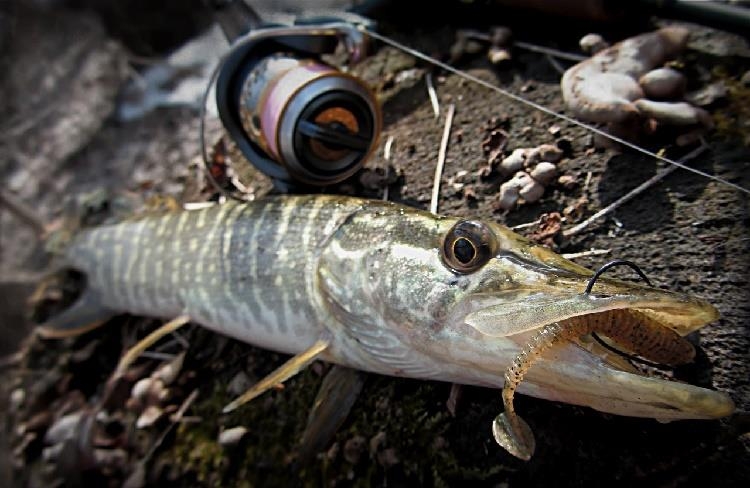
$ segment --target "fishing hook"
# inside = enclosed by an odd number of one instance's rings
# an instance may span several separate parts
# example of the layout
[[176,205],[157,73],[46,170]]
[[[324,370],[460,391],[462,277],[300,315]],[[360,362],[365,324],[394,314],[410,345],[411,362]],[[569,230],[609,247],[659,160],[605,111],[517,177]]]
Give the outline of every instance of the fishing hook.
[[[642,270],[634,263],[627,260],[618,259],[608,262],[599,268],[590,279],[584,292],[585,296],[590,294],[596,282],[603,273],[613,267],[624,265],[632,269],[645,281],[648,286],[653,287],[653,285]],[[669,369],[662,365],[649,361],[632,354],[627,353],[605,342],[596,332],[591,334],[598,343],[606,349],[619,355],[631,361],[640,363],[658,369]]]

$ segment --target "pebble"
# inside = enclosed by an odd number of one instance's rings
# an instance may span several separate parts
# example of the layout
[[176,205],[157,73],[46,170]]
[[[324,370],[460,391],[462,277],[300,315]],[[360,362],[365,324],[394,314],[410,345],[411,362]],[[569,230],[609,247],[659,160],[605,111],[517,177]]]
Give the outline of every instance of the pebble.
[[25,390],[19,388],[15,388],[12,392],[10,396],[10,405],[11,409],[15,411],[19,409],[25,401],[26,395]]
[[226,447],[231,446],[238,444],[247,433],[248,429],[242,426],[238,426],[223,430],[219,435],[218,440],[219,444]]
[[519,196],[529,203],[537,201],[543,196],[545,189],[543,185],[537,181],[531,178],[531,182],[524,186],[519,192]]
[[510,210],[516,203],[519,197],[519,188],[511,179],[502,184],[500,188],[497,204],[497,208],[504,210]]
[[492,46],[489,50],[487,55],[488,59],[492,64],[497,65],[511,60],[512,58],[511,52],[507,49],[502,47],[498,47]]
[[516,148],[510,155],[503,159],[500,165],[501,174],[513,174],[523,168],[524,163],[529,149],[525,148]]
[[166,387],[176,380],[183,366],[185,356],[185,352],[182,352],[173,359],[164,363],[154,372],[153,377],[161,380]]
[[558,184],[562,186],[566,190],[570,190],[574,188],[577,184],[576,178],[571,175],[561,175],[558,179]]
[[136,421],[136,429],[142,429],[147,428],[153,425],[160,419],[161,419],[164,413],[162,409],[155,405],[149,405],[143,412]]
[[591,33],[582,37],[579,42],[579,45],[582,51],[588,54],[595,54],[600,51],[609,47],[609,42],[608,44],[600,34]]
[[75,412],[59,418],[47,431],[44,438],[45,442],[50,445],[59,443],[76,437],[77,431],[83,415],[82,412]]
[[556,174],[557,170],[556,166],[554,164],[544,161],[546,162],[541,162],[534,167],[530,174],[531,177],[542,185],[546,186],[547,185],[552,182]]
[[361,436],[356,436],[347,440],[344,446],[343,453],[344,459],[351,464],[357,464],[359,461],[363,453],[367,443],[365,438]]

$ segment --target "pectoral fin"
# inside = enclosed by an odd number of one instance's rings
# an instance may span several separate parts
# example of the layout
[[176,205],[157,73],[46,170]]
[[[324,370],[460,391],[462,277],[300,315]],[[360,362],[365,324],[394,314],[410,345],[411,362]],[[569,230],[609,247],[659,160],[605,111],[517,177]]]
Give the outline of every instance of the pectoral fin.
[[277,369],[264,378],[239,397],[231,402],[223,408],[223,413],[227,413],[232,411],[260,395],[266,391],[294,376],[305,368],[310,364],[329,346],[329,342],[320,340],[315,343],[309,348],[293,357]]
[[341,366],[334,366],[325,377],[319,390],[308,417],[308,421],[297,452],[297,459],[295,464],[299,467],[304,466],[319,452],[327,447],[337,430],[346,419],[364,384],[365,376],[362,372]]

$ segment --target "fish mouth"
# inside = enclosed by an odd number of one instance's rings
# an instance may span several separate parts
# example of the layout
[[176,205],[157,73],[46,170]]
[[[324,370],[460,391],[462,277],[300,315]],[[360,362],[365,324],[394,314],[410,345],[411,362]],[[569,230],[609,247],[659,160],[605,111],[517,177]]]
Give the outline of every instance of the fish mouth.
[[[719,319],[719,312],[705,300],[683,294],[612,279],[600,279],[591,293],[584,293],[587,277],[556,277],[543,285],[537,284],[497,293],[475,293],[466,299],[455,317],[484,336],[487,340],[508,339],[522,348],[541,327],[576,317],[583,317],[615,310],[635,311],[646,316],[651,322],[672,330],[681,337]],[[585,338],[557,347],[532,367],[517,391],[538,397],[591,407],[597,410],[627,416],[654,418],[663,421],[682,419],[707,419],[724,417],[734,412],[734,405],[729,396],[724,393],[668,379],[653,377],[635,368],[624,358]]]

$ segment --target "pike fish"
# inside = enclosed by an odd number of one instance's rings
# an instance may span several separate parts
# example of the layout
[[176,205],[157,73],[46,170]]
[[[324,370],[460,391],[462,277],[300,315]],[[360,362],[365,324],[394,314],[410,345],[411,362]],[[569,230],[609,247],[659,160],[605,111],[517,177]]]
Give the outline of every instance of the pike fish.
[[493,222],[441,216],[387,202],[321,195],[275,197],[248,203],[231,202],[197,210],[175,212],[81,231],[65,254],[66,265],[84,274],[87,286],[76,303],[38,328],[43,337],[62,337],[80,333],[119,313],[171,318],[182,314],[216,332],[270,350],[296,356],[249,392],[251,398],[291,376],[316,359],[372,373],[502,388],[505,410],[492,425],[496,441],[516,456],[527,460],[534,451],[533,434],[512,408],[513,391],[540,398],[585,406],[608,413],[669,421],[680,419],[713,419],[731,414],[735,406],[725,393],[639,374],[628,362],[590,339],[595,331],[618,347],[660,363],[676,364],[693,360],[693,346],[682,337],[719,318],[717,310],[706,301],[683,294],[613,279],[599,277],[590,293],[584,292],[593,273]]

